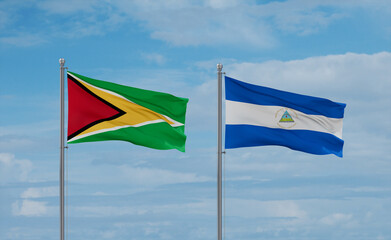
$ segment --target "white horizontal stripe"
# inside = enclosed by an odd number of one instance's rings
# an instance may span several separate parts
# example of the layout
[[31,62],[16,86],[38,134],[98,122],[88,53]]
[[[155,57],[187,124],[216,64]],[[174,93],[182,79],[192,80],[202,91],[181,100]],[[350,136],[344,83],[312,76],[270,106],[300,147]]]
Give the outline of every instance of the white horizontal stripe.
[[184,124],[174,120],[171,118],[165,115],[161,114],[163,116],[167,119],[173,123],[169,125],[173,126],[171,127],[174,127],[183,126]]
[[[88,133],[76,136],[73,138],[68,140],[68,142],[76,141],[77,140],[90,136],[101,133],[118,130],[119,129],[130,127],[139,127],[151,124],[162,122],[167,122],[162,119],[158,119],[156,120],[148,121],[141,123],[133,125],[126,125],[103,129]],[[185,125],[183,124],[179,125],[177,125],[173,124],[170,125],[174,127]]]
[[[343,118],[330,118],[320,115],[309,115],[296,110],[279,106],[267,106],[226,100],[226,124],[238,125],[239,124],[253,125],[274,128],[278,128],[290,130],[308,130],[329,133],[334,135],[342,139],[342,134]],[[280,122],[281,118],[285,111],[288,111],[294,122]]]

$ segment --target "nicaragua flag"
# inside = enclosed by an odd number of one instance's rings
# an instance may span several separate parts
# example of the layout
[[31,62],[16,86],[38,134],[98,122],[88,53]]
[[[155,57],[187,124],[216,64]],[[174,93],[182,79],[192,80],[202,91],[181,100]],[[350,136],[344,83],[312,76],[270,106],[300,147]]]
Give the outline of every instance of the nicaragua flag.
[[225,77],[226,105],[226,116],[225,149],[245,147],[272,145],[284,146],[291,149],[319,155],[334,154],[342,158],[342,150],[344,142],[342,139],[342,131],[344,111],[346,104],[334,102],[327,99],[297,94],[278,90],[246,83],[229,77]]

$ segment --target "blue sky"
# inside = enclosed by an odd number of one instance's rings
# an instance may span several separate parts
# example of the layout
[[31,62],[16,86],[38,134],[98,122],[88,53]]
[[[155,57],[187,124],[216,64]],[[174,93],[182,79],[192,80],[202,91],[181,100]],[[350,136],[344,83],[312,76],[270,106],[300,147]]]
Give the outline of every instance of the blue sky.
[[216,239],[216,165],[217,88],[216,64],[221,62],[227,75],[247,82],[293,92],[327,98],[347,104],[344,122],[344,157],[310,155],[280,147],[262,147],[228,150],[225,159],[225,233],[226,239],[309,239],[380,240],[391,239],[391,123],[391,67],[391,4],[389,0],[322,0],[260,1],[218,0],[184,1],[118,0],[86,1],[28,0],[21,1],[1,0],[0,5],[0,111],[0,240],[58,239],[59,96],[59,58],[64,57],[69,70],[89,77],[172,94],[189,98],[186,127],[187,141],[185,154],[175,150],[161,151],[140,147],[124,142],[102,142],[71,145],[67,152],[68,180],[68,239]]

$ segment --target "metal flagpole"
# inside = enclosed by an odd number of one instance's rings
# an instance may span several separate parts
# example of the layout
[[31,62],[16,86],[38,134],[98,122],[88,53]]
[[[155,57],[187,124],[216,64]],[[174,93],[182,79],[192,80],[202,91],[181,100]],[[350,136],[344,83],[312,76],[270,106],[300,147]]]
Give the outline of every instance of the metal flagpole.
[[61,105],[60,109],[61,109],[60,115],[61,121],[60,130],[60,177],[59,181],[60,187],[60,235],[60,240],[64,240],[64,148],[65,150],[64,141],[64,69],[65,59],[61,58],[59,59],[60,67],[60,105]]
[[217,66],[218,88],[218,168],[217,177],[218,201],[217,205],[218,219],[218,240],[222,240],[222,71],[223,65],[219,63]]

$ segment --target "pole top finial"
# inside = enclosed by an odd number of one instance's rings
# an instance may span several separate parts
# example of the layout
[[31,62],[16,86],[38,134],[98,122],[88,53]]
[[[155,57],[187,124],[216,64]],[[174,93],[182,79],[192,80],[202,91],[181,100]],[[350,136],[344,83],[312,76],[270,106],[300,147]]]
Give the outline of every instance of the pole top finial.
[[221,63],[218,63],[217,66],[217,70],[220,71],[222,70],[223,66]]
[[64,58],[60,58],[59,61],[59,62],[61,65],[65,64],[65,59]]

